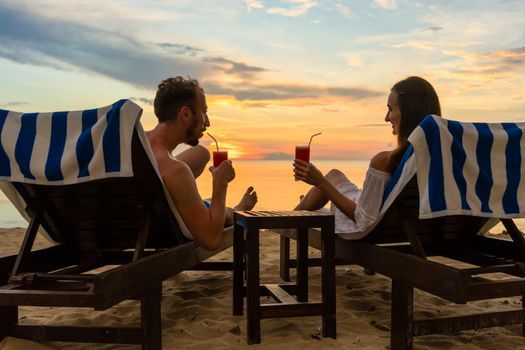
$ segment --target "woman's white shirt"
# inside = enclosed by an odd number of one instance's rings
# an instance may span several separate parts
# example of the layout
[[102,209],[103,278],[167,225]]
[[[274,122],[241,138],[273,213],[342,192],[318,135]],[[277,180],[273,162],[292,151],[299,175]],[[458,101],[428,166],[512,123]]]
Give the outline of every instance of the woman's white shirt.
[[355,222],[353,221],[343,213],[332,203],[330,210],[335,215],[335,232],[344,239],[358,239],[363,237],[365,232],[376,223],[381,208],[384,191],[391,178],[391,174],[387,172],[382,171],[369,167],[367,171],[362,190],[350,181],[339,184],[336,189],[357,204],[355,212]]

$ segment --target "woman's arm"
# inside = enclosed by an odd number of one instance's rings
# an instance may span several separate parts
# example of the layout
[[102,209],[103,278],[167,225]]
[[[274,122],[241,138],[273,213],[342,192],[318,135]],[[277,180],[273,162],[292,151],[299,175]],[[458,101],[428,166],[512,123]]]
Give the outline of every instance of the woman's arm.
[[[337,208],[352,220],[355,221],[355,211],[357,207],[357,203],[348,198],[337,190],[333,184],[327,180],[317,168],[313,164],[298,160],[294,160],[294,173],[296,178],[314,186],[320,190],[326,198],[332,202]],[[370,163],[370,167],[374,168],[381,171],[387,171],[391,152],[389,151],[385,151],[379,153],[373,157]]]

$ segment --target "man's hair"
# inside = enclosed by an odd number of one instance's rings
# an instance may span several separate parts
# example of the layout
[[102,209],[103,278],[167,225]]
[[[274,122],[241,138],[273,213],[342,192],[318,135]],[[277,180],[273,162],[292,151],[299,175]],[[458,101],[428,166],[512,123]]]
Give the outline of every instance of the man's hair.
[[154,102],[154,112],[160,122],[175,120],[178,113],[182,107],[186,106],[194,113],[196,113],[197,99],[197,89],[200,88],[198,81],[189,77],[186,79],[180,76],[164,79],[159,83]]

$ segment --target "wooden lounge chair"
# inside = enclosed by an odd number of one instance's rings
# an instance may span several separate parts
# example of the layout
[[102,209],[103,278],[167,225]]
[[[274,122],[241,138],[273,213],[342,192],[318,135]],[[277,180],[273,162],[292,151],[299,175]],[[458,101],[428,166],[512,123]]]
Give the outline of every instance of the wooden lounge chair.
[[[108,343],[141,344],[143,349],[161,349],[161,289],[163,281],[184,270],[197,267],[203,261],[232,245],[232,230],[227,227],[224,243],[215,251],[208,251],[200,247],[198,243],[184,238],[175,217],[168,204],[162,184],[135,130],[132,139],[132,155],[133,177],[115,177],[69,185],[39,185],[23,183],[13,183],[28,205],[27,212],[32,217],[18,255],[0,257],[0,340],[9,335],[36,340]],[[86,307],[98,310],[105,310],[127,299],[140,299],[141,318],[139,327],[105,327],[33,325],[18,321],[18,306]],[[57,244],[45,249],[32,251],[32,245],[39,227],[43,227]],[[207,269],[232,269],[232,264],[215,263]]]
[[[358,265],[391,278],[392,282],[391,325],[391,350],[412,349],[412,337],[438,333],[448,333],[464,330],[523,323],[525,328],[525,311],[524,307],[514,311],[487,312],[482,314],[423,320],[413,320],[413,289],[417,288],[455,303],[464,304],[470,301],[525,295],[525,240],[511,219],[501,220],[514,241],[508,241],[477,234],[489,219],[473,216],[447,216],[431,219],[418,219],[419,194],[415,177],[404,189],[375,228],[362,240],[346,240],[336,236],[336,256],[341,263]],[[296,239],[296,232],[281,233],[281,276],[288,278],[288,268],[297,262],[289,259],[289,239]],[[474,265],[470,268],[457,268],[430,258],[436,256],[444,257]],[[309,232],[309,245],[320,250],[320,232],[312,228]],[[487,278],[487,274],[497,272],[506,274],[508,278],[496,281]]]

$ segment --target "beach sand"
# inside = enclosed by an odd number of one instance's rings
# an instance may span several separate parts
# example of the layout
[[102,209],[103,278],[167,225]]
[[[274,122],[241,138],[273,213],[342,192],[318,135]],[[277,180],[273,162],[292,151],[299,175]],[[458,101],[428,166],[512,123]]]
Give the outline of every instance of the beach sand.
[[[320,317],[307,317],[283,319],[266,319],[261,322],[262,344],[248,346],[246,342],[246,321],[244,316],[231,316],[231,273],[194,271],[184,272],[166,281],[163,285],[162,314],[163,349],[319,349],[389,349],[390,327],[390,280],[380,275],[368,276],[359,267],[337,266],[337,339],[319,338]],[[83,308],[50,308],[20,307],[20,318],[22,323],[52,323],[60,325],[138,325],[139,306],[137,301],[126,301],[102,313]],[[478,331],[466,331],[451,335],[434,335],[415,338],[414,345],[415,349],[513,349],[525,349],[525,338],[520,336],[521,326],[491,328]],[[458,305],[417,290],[415,294],[415,316],[429,318],[475,312],[512,309],[520,306],[520,298],[495,299],[462,305]],[[58,342],[38,343],[9,337],[0,342],[0,349],[74,349],[78,350],[95,349],[139,349],[141,346],[67,343]],[[266,232],[261,235],[261,281],[278,282],[279,239],[276,234]],[[23,238],[24,229],[0,229],[1,244],[0,255],[16,253]],[[312,268],[310,274],[310,286],[311,300],[320,299],[320,269]],[[213,258],[217,260],[231,260],[231,249]],[[44,239],[38,237],[34,246],[42,247],[48,244]],[[312,250],[311,255],[315,256],[317,252]]]

